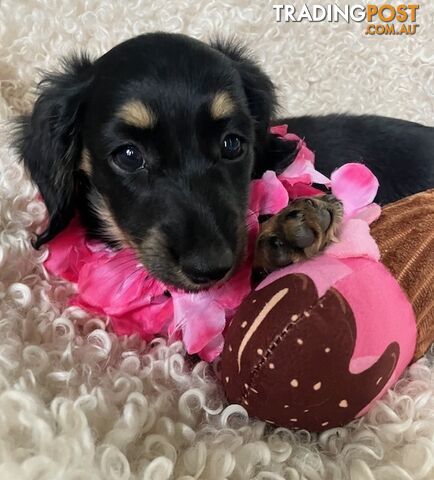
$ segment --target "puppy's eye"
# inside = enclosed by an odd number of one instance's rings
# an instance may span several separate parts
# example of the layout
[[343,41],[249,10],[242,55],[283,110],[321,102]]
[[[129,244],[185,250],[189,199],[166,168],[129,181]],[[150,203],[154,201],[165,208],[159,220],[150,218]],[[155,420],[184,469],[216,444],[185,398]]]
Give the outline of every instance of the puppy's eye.
[[234,134],[228,134],[223,140],[221,146],[221,153],[222,157],[226,159],[231,160],[238,158],[244,151],[243,142],[240,137]]
[[114,151],[112,155],[112,161],[117,167],[123,171],[131,173],[144,168],[145,166],[145,162],[142,155],[139,150],[135,147],[131,145],[126,145],[121,147]]

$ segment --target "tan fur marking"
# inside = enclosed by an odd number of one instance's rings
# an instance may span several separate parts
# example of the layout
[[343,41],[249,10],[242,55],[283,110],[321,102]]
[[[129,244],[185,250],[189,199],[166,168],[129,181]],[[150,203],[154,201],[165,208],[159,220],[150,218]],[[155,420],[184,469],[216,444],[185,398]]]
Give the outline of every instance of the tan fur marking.
[[140,128],[147,129],[152,128],[156,123],[156,118],[154,112],[147,106],[138,100],[133,100],[123,105],[118,114],[118,117],[122,119],[126,123],[133,126]]
[[126,235],[120,228],[113,216],[104,197],[98,191],[94,190],[90,193],[90,203],[91,207],[102,222],[103,226],[103,230],[102,233],[107,236],[108,239],[118,242],[124,246],[130,246],[131,244]]
[[139,246],[139,250],[142,255],[145,256],[150,252],[154,252],[161,249],[162,245],[166,245],[166,241],[161,231],[155,228],[151,228],[148,232],[145,238],[144,238]]
[[93,171],[91,162],[90,158],[90,153],[88,149],[84,148],[82,152],[81,160],[80,165],[80,169],[85,172],[88,176],[91,176]]
[[227,117],[234,111],[235,105],[233,101],[227,92],[223,91],[217,93],[212,101],[211,106],[211,116],[216,120]]

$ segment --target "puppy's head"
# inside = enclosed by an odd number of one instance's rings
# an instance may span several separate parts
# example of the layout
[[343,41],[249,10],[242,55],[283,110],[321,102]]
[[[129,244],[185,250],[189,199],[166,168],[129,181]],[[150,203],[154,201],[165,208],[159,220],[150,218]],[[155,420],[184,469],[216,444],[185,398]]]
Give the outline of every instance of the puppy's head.
[[65,227],[77,209],[90,232],[113,244],[132,246],[145,267],[154,275],[164,281],[184,289],[193,290],[206,287],[229,276],[243,256],[245,245],[245,216],[250,180],[256,158],[262,154],[274,105],[274,94],[271,82],[241,50],[232,44],[217,43],[211,46],[181,35],[156,33],[140,36],[122,43],[94,62],[84,57],[68,60],[62,73],[48,76],[41,84],[41,92],[31,115],[22,120],[18,145],[26,166],[42,193],[50,214],[50,225],[37,241],[37,246],[46,242]]

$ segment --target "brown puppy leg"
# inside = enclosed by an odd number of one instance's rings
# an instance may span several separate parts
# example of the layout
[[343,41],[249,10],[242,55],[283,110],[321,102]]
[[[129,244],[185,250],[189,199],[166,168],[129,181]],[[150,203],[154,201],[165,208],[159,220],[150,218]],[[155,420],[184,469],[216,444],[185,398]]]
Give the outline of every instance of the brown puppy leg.
[[310,258],[318,253],[336,239],[335,235],[343,217],[343,208],[341,202],[331,194],[321,195],[321,196],[297,199],[293,201],[283,210],[260,225],[260,233],[256,244],[254,269],[267,273],[296,262]]

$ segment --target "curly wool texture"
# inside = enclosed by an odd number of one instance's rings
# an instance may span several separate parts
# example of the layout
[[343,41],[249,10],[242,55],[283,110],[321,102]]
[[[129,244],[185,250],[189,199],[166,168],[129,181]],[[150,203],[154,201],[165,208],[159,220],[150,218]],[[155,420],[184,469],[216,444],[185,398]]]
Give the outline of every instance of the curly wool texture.
[[155,30],[180,31],[205,40],[212,34],[234,34],[248,43],[278,86],[283,111],[293,114],[345,111],[384,114],[434,124],[434,49],[431,30],[434,12],[432,1],[422,3],[418,20],[420,31],[413,37],[366,37],[362,24],[307,23],[292,25],[275,23],[272,2],[184,0],[174,2],[137,0],[129,2],[37,0],[20,1],[2,0],[0,12],[0,189],[0,478],[5,480],[92,479],[116,480],[215,479],[302,480],[417,480],[434,478],[434,381],[431,355],[409,368],[404,378],[365,418],[345,428],[329,431],[319,436],[281,429],[267,430],[261,422],[249,421],[241,407],[225,405],[211,367],[201,363],[191,367],[180,344],[167,345],[160,338],[147,345],[135,338],[120,339],[106,332],[106,319],[92,317],[77,309],[65,307],[73,288],[66,283],[47,276],[42,267],[46,253],[31,250],[29,233],[44,223],[45,211],[12,151],[7,148],[7,118],[31,108],[37,69],[56,68],[59,56],[81,47],[97,55],[132,35]]

